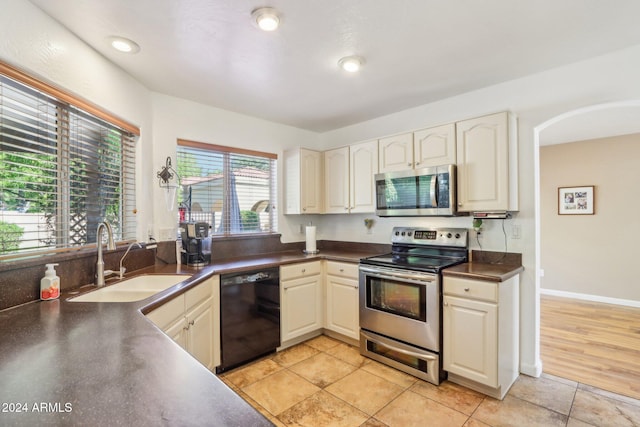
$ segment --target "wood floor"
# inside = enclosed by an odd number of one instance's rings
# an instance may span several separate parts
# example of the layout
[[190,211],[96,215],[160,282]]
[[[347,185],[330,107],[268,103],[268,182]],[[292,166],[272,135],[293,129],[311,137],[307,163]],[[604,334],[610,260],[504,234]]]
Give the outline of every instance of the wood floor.
[[540,338],[541,344],[541,356],[544,372],[638,399],[640,399],[640,308],[635,308],[542,295],[540,304],[541,316]]

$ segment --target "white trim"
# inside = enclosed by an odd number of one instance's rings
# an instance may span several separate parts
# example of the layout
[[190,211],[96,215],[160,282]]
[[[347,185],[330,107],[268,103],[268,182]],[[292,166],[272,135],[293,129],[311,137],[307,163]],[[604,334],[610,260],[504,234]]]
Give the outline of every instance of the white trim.
[[540,289],[540,294],[555,296],[559,297],[604,303],[637,308],[640,308],[640,301],[623,299],[587,294],[547,289]]
[[525,364],[521,364],[520,368],[520,372],[523,374],[533,377],[537,378],[541,376],[543,371],[542,360],[538,359],[536,364],[535,365]]

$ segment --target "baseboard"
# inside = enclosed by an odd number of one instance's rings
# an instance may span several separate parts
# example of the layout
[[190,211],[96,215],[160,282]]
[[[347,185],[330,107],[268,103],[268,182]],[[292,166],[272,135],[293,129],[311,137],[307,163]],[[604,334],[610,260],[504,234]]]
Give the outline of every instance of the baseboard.
[[533,377],[537,378],[540,377],[543,371],[542,367],[542,363],[539,359],[535,365],[526,364],[522,364],[521,362],[520,368],[520,372],[523,374]]
[[581,300],[604,303],[639,308],[640,308],[640,301],[631,300],[607,297],[595,295],[562,291],[540,288],[540,294]]

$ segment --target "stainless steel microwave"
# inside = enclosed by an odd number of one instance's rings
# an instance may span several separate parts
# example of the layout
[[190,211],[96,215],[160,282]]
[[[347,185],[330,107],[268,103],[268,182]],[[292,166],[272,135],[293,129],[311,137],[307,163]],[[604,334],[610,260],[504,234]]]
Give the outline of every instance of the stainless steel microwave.
[[456,166],[451,164],[440,166],[379,174],[375,174],[376,202],[376,214],[383,217],[400,216],[453,216],[457,214],[456,185]]

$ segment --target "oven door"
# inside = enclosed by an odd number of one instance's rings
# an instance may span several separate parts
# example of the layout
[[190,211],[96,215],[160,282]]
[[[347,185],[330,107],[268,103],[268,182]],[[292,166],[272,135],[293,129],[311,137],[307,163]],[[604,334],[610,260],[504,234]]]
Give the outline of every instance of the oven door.
[[441,297],[439,279],[437,274],[368,265],[360,265],[359,282],[359,300],[360,328],[436,352],[440,351],[440,302]]

